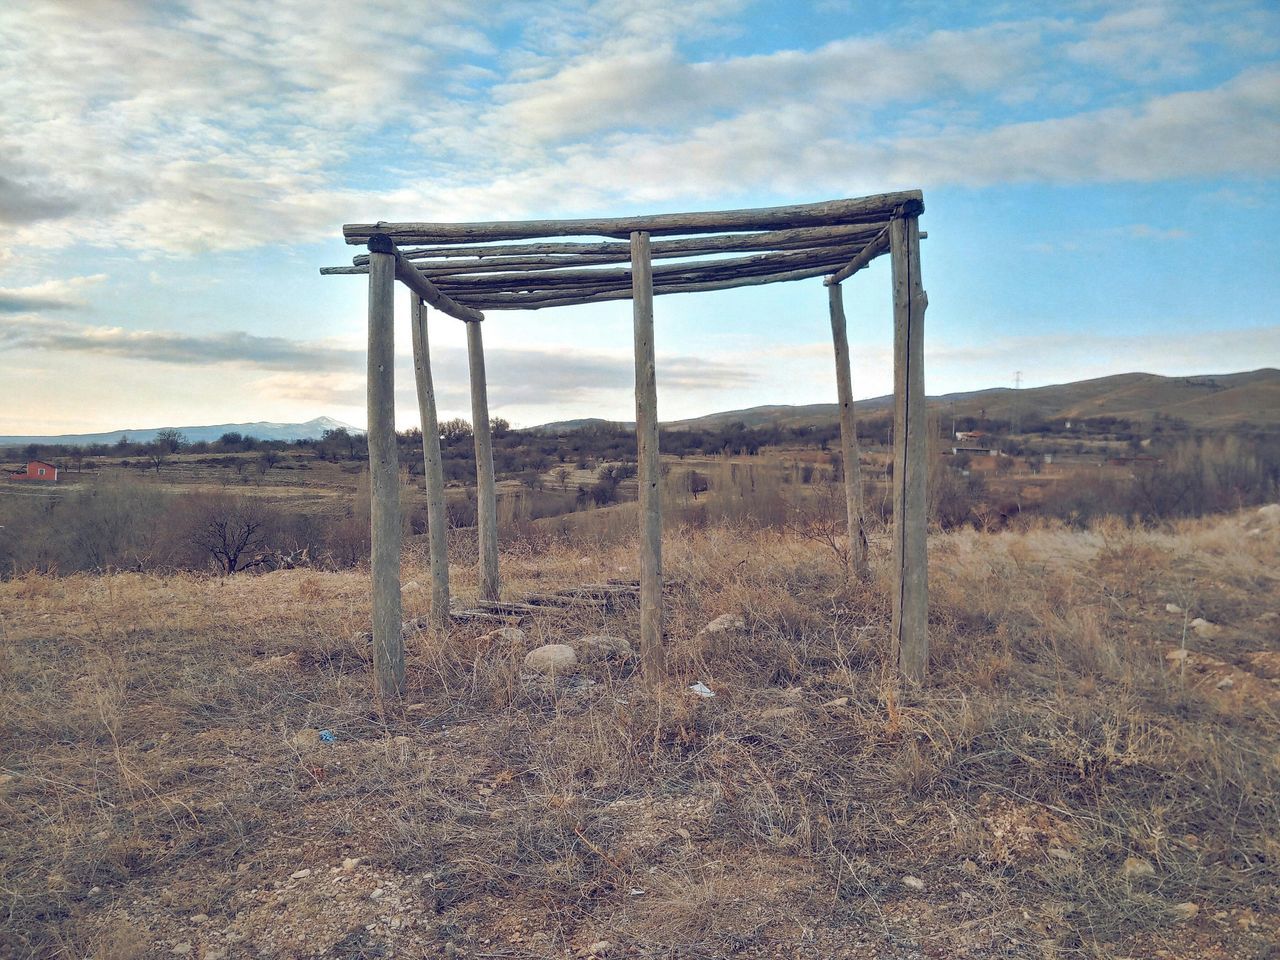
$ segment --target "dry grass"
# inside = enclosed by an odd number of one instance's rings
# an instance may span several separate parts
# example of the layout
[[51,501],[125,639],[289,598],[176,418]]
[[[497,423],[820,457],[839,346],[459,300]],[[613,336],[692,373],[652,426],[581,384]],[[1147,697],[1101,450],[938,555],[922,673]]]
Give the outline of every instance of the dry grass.
[[[589,665],[579,677],[550,684],[521,675],[526,648],[602,630],[636,637],[635,613],[541,620],[521,645],[465,627],[411,638],[407,708],[386,715],[369,699],[367,582],[360,574],[295,571],[217,579],[180,576],[31,577],[0,584],[0,748],[0,955],[115,958],[169,955],[174,943],[230,955],[563,957],[603,939],[618,957],[963,956],[1272,956],[1280,891],[1278,693],[1248,655],[1279,649],[1280,533],[1249,537],[1243,516],[1146,531],[1116,528],[951,534],[931,540],[933,679],[925,689],[899,688],[883,656],[889,607],[883,565],[871,585],[849,587],[831,550],[777,531],[704,526],[670,536],[669,679],[653,696],[641,691],[627,663]],[[503,557],[511,593],[635,574],[633,543],[612,529],[595,539],[515,541]],[[698,629],[724,612],[744,616],[747,631],[708,640]],[[1223,626],[1216,640],[1200,640],[1186,625],[1197,615]],[[1129,880],[1120,871],[1129,856],[1150,862],[1154,876]],[[406,591],[406,616],[425,612],[426,590]],[[696,679],[717,691],[710,701],[686,692]],[[1165,655],[1186,642],[1191,656],[1181,665]],[[1175,906],[1195,902],[1196,918],[1177,920]],[[348,856],[363,860],[353,871],[330,873]]]

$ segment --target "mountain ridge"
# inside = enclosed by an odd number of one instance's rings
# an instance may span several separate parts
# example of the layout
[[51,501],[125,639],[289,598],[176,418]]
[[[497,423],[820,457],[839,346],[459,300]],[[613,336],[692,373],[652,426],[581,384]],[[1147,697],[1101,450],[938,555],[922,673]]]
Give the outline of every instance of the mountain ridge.
[[236,432],[262,440],[276,440],[319,439],[328,429],[345,429],[354,433],[364,433],[360,429],[327,416],[321,416],[301,423],[285,423],[265,421],[196,426],[167,426],[116,430],[99,433],[38,436],[0,436],[0,446],[18,446],[28,444],[56,446],[88,445],[101,443],[112,444],[125,437],[134,442],[150,442],[162,431],[175,430],[182,433],[189,442],[214,441],[226,433]]
[[[1174,377],[1136,372],[1022,389],[997,387],[928,396],[930,410],[939,413],[1007,419],[1012,415],[1058,419],[1114,416],[1135,421],[1151,421],[1159,414],[1180,418],[1197,427],[1226,427],[1247,422],[1265,426],[1280,426],[1280,369],[1266,367],[1251,371]],[[712,429],[738,421],[749,427],[814,425],[836,421],[839,407],[835,402],[801,405],[767,404],[661,423],[666,429]],[[565,432],[592,426],[618,423],[631,428],[634,422],[592,419],[557,421],[529,428],[541,432]],[[859,415],[877,414],[893,409],[892,394],[855,401]]]

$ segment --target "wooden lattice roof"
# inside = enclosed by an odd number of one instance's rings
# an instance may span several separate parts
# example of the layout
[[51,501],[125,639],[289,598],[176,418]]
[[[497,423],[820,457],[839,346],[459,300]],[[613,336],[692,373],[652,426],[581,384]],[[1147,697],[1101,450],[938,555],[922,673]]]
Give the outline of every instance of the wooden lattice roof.
[[[479,320],[484,310],[524,310],[631,298],[632,294],[631,247],[626,240],[634,231],[664,238],[651,242],[651,258],[667,262],[653,266],[653,294],[709,291],[826,276],[838,283],[889,249],[888,224],[895,217],[918,216],[924,208],[920,191],[907,191],[862,198],[769,208],[595,219],[453,223],[403,223],[349,224],[343,227],[346,242],[397,255],[397,277],[442,311],[465,320]],[[367,273],[369,255],[355,256],[353,266],[323,268],[321,274]],[[568,239],[589,237],[615,238],[602,240]]]

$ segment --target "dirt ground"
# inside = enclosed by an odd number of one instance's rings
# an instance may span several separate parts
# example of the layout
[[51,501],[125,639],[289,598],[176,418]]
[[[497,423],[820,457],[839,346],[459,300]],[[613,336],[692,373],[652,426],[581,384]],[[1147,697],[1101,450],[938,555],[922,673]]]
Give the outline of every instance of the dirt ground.
[[[587,610],[524,624],[521,634],[464,624],[409,632],[406,699],[386,710],[371,699],[366,575],[302,570],[228,577],[125,575],[17,578],[0,586],[0,957],[330,957],[1262,958],[1280,956],[1280,529],[1252,513],[1149,530],[1036,528],[1020,532],[939,534],[930,540],[932,675],[923,688],[899,687],[889,666],[887,558],[878,554],[869,583],[847,584],[831,549],[793,534],[705,526],[668,539],[667,678],[646,691],[626,655],[589,659],[585,635],[637,638],[635,610]],[[502,556],[506,595],[635,575],[634,544],[548,539],[513,544]],[[552,641],[576,646],[582,658],[574,672],[550,678],[524,668],[525,653]],[[405,617],[426,614],[429,576],[411,564],[405,573]],[[473,570],[453,568],[456,592],[473,590]],[[702,629],[727,614],[725,630]]]

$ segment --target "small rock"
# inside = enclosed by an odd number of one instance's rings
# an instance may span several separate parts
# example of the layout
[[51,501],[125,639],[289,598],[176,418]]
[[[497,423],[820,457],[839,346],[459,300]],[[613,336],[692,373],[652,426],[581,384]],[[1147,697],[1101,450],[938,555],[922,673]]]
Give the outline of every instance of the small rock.
[[1051,857],[1065,861],[1074,859],[1074,855],[1069,851],[1060,847],[1048,847],[1046,853]]
[[495,643],[499,642],[514,645],[522,645],[526,639],[526,632],[519,628],[506,626],[498,628],[484,635],[482,639]]
[[716,618],[707,624],[698,632],[697,636],[702,637],[710,635],[732,633],[745,631],[747,626],[745,618],[739,614],[725,614]]
[[191,943],[187,942],[180,942],[172,947],[170,952],[174,955],[183,956],[190,954],[193,948]]
[[978,873],[978,866],[972,859],[965,859],[961,864],[961,868],[966,874],[975,875]]
[[1280,525],[1280,504],[1269,504],[1258,508],[1257,513],[1258,518],[1264,523],[1268,525]]
[[1189,920],[1196,917],[1200,909],[1197,903],[1191,902],[1185,902],[1175,905],[1172,909],[1173,914],[1180,920]]
[[1205,639],[1213,639],[1217,637],[1221,634],[1222,630],[1220,626],[1202,618],[1196,618],[1189,622],[1191,627],[1198,637]]
[[729,652],[734,645],[735,640],[746,633],[747,626],[745,618],[739,614],[725,614],[716,618],[702,628],[693,638],[702,656],[715,656]]
[[909,875],[902,878],[903,885],[909,889],[919,892],[924,890],[926,885],[924,881],[917,877]]
[[591,957],[606,957],[613,948],[613,944],[609,941],[605,940],[600,940],[589,945],[586,949],[586,954]]
[[824,709],[837,709],[847,707],[850,702],[850,697],[839,697],[821,704]]
[[405,735],[398,735],[392,738],[392,742],[398,745],[405,746],[410,744],[413,742],[413,738]]
[[1234,679],[1230,676],[1225,676],[1215,685],[1217,689],[1222,690],[1230,689],[1234,687]]
[[102,892],[102,888],[99,886],[94,886],[89,889],[88,894],[90,896],[96,896]]
[[1183,608],[1174,603],[1167,603],[1165,607],[1166,611],[1170,613],[1177,614],[1185,613],[1184,612]]
[[691,835],[690,831],[682,827],[680,828],[676,828],[675,833],[682,839],[686,841],[691,841]]
[[382,898],[385,894],[385,890],[380,887],[373,890],[370,895],[371,899],[377,900]]
[[305,878],[311,876],[311,869],[304,868],[296,871],[291,874],[290,879],[296,880]]
[[421,590],[421,585],[415,580],[411,580],[403,585],[402,590],[404,592],[412,592]]
[[589,662],[595,661],[622,660],[630,658],[634,653],[631,643],[623,637],[603,634],[595,634],[580,638],[573,646],[582,659]]
[[1179,648],[1179,649],[1170,650],[1165,656],[1166,659],[1172,662],[1182,662],[1187,660],[1189,653],[1186,649]]
[[11,774],[0,774],[0,787],[4,787],[14,782],[17,779]]
[[565,644],[547,644],[530,651],[524,659],[525,669],[552,676],[574,671],[577,666],[577,656],[573,648]]
[[407,713],[414,713],[423,712],[428,709],[428,704],[424,703],[414,703],[409,705],[405,708]]
[[354,857],[344,858],[341,868],[343,872],[350,873],[354,871],[359,865],[361,861],[360,858]]
[[1139,880],[1154,877],[1155,873],[1155,868],[1147,859],[1131,856],[1126,858],[1120,870],[1120,876],[1125,879],[1132,880]]
[[198,913],[190,918],[192,923],[201,924],[208,922],[209,916],[204,913]]
[[202,960],[226,960],[228,954],[225,948],[207,947],[202,951]]

